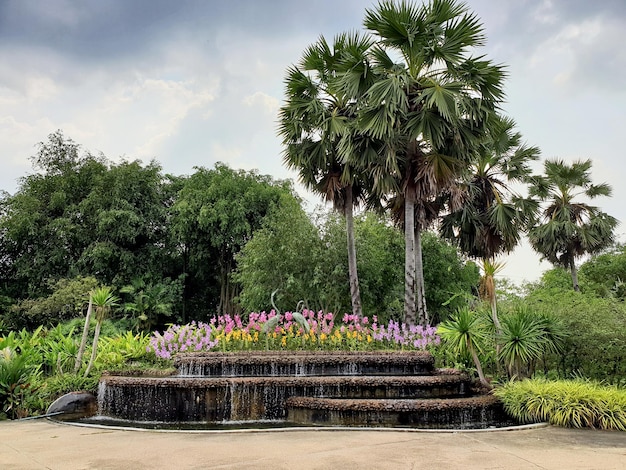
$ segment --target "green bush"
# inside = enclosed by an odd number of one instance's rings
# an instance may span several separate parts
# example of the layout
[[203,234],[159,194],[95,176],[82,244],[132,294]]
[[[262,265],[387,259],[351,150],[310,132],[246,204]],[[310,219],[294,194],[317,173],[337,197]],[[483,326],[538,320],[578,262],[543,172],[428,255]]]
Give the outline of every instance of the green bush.
[[503,403],[506,411],[512,416],[524,423],[541,422],[545,421],[558,426],[580,428],[586,427],[609,430],[617,430],[626,431],[626,390],[580,379],[567,381],[550,381],[543,379],[533,379],[516,382],[510,382],[498,388],[494,392]]
[[34,364],[31,357],[27,354],[16,352],[18,351],[9,347],[0,349],[0,415],[5,415],[11,418],[19,418],[26,415],[24,404],[34,392],[36,382],[40,375],[39,366]]
[[587,378],[618,384],[626,384],[626,306],[623,302],[613,298],[599,298],[592,294],[586,294],[556,287],[533,289],[523,302],[530,308],[545,312],[559,319],[568,334],[564,341],[561,353],[548,355],[546,369],[558,369],[560,377],[570,377],[583,376]]

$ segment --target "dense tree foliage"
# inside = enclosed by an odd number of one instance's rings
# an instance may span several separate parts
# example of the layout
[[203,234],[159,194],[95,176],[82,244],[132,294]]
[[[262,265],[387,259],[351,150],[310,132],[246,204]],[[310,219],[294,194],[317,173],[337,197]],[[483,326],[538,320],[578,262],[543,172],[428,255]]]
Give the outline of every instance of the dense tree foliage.
[[592,292],[601,297],[610,297],[624,301],[626,298],[626,246],[622,245],[610,251],[596,256],[583,263],[580,268],[581,282],[582,289],[586,292]]
[[2,279],[11,279],[9,295],[20,298],[25,294],[32,297],[48,294],[51,281],[82,275],[93,275],[104,283],[125,284],[136,278],[159,279],[171,264],[172,252],[166,236],[167,203],[166,198],[168,181],[162,176],[160,166],[154,162],[144,166],[137,162],[122,162],[116,165],[106,160],[103,156],[95,157],[88,153],[81,154],[79,146],[59,132],[49,135],[49,142],[39,144],[39,152],[33,159],[34,167],[41,171],[22,178],[17,194],[4,196],[1,201],[0,235],[2,239]]
[[196,319],[199,312],[235,313],[239,307],[233,302],[238,292],[237,285],[231,282],[230,275],[236,266],[235,256],[251,238],[254,231],[261,228],[263,219],[280,200],[281,195],[291,192],[290,183],[273,181],[271,177],[241,170],[234,170],[222,164],[217,164],[214,170],[200,168],[185,181],[172,208],[172,228],[180,245],[184,262],[185,285],[184,290],[186,306]]
[[[113,163],[104,157],[81,151],[80,146],[58,131],[39,145],[38,152],[32,159],[36,172],[23,178],[15,194],[3,193],[0,199],[0,288],[3,321],[13,327],[32,326],[52,323],[80,313],[87,301],[89,291],[100,284],[124,291],[125,308],[121,309],[138,328],[150,328],[172,318],[189,316],[198,319],[205,318],[218,309],[223,312],[237,310],[233,301],[238,289],[229,279],[235,266],[234,257],[249,240],[265,216],[284,194],[292,194],[290,185],[253,172],[235,171],[220,163],[213,169],[200,168],[190,177],[165,176],[156,161],[145,165],[138,161]],[[66,285],[74,286],[77,297],[66,305],[58,305],[57,299],[65,298]],[[97,283],[84,290],[78,276],[89,276]]]
[[[300,300],[309,308],[341,313],[350,310],[350,293],[348,285],[348,268],[345,238],[345,225],[340,217],[329,215],[319,220],[319,228],[314,225],[298,205],[292,203],[283,206],[266,219],[266,224],[243,249],[238,259],[238,268],[235,278],[242,286],[240,301],[247,311],[259,311],[271,308],[270,298],[273,291],[279,289],[275,295],[277,307],[282,310],[295,309]],[[381,322],[391,319],[400,320],[403,315],[402,292],[404,239],[401,232],[373,213],[366,213],[355,218],[355,236],[357,252],[357,262],[362,288],[363,313],[367,316],[376,315]],[[422,240],[425,257],[425,269],[428,298],[435,321],[445,317],[457,307],[464,304],[478,287],[479,274],[476,265],[464,262],[455,248],[432,233],[426,233]]]
[[[567,334],[562,354],[546,356],[545,370],[555,370],[563,377],[584,376],[589,378],[611,382],[618,382],[626,379],[626,310],[623,301],[609,297],[598,297],[594,293],[572,292],[571,279],[563,268],[547,274],[542,281],[533,286],[523,301],[526,305],[539,311],[550,313],[564,323]],[[585,286],[581,284],[581,290],[585,291]]]

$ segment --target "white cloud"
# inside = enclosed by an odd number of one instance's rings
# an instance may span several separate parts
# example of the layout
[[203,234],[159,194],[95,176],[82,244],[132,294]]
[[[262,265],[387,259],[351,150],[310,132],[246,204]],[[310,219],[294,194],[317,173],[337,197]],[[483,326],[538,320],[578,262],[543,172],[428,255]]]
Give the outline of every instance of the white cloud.
[[242,101],[243,104],[249,107],[257,107],[261,108],[264,113],[275,117],[280,106],[280,101],[274,97],[267,94],[263,92],[258,91],[253,94],[244,97]]

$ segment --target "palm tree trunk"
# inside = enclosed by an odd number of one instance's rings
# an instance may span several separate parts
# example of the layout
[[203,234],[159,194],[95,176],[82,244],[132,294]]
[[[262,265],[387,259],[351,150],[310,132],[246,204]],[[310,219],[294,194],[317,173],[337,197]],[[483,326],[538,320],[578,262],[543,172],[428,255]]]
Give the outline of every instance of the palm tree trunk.
[[93,341],[91,357],[84,375],[84,378],[88,376],[95,360],[97,353],[97,349],[102,320],[98,320],[96,324]]
[[421,231],[419,224],[415,223],[415,270],[416,288],[417,314],[419,325],[426,326],[430,324],[430,319],[427,310],[425,291],[423,267],[423,259],[421,241]]
[[416,322],[415,276],[416,269],[415,262],[415,190],[408,185],[405,191],[405,289],[404,312],[404,322],[413,326]]
[[578,292],[580,291],[577,272],[576,266],[573,257],[569,259],[569,264],[572,280],[574,290]]
[[352,185],[346,186],[346,198],[344,211],[346,223],[348,258],[349,270],[349,279],[351,296],[352,310],[353,314],[362,317],[362,309],[357,268],[356,252],[354,230],[353,205]]
[[90,322],[92,311],[92,298],[90,294],[88,307],[85,320],[85,323],[82,336],[81,341],[75,362],[74,369],[74,373],[77,374],[80,369],[82,362],[83,357],[86,346],[87,339],[89,331]]

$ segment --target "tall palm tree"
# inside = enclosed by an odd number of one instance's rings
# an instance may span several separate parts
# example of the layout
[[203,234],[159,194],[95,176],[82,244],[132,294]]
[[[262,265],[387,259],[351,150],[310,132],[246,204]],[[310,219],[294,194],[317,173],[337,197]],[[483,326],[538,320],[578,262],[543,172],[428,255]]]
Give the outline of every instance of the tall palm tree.
[[494,274],[502,265],[494,259],[502,253],[508,253],[516,247],[523,233],[527,230],[534,219],[538,208],[538,203],[535,199],[521,196],[513,187],[529,183],[531,175],[530,162],[538,160],[540,152],[537,147],[528,147],[523,143],[521,134],[514,131],[515,124],[513,120],[505,117],[496,117],[491,123],[488,134],[476,157],[469,167],[468,180],[461,184],[464,188],[463,203],[443,218],[440,229],[443,236],[458,244],[461,250],[468,255],[482,261],[484,277],[482,291],[491,306],[493,320],[498,332],[501,332],[497,312]]
[[547,203],[541,221],[529,231],[529,239],[534,249],[554,265],[563,267],[570,270],[574,290],[579,291],[576,259],[585,255],[597,253],[611,245],[615,239],[614,230],[618,224],[617,219],[603,212],[599,208],[586,203],[574,201],[576,197],[582,196],[592,199],[599,196],[611,196],[612,188],[606,183],[592,185],[590,171],[592,164],[591,160],[576,161],[570,165],[561,160],[546,160],[544,167],[544,175],[536,178],[535,183],[531,188],[531,193]]
[[427,322],[426,302],[418,301],[419,312],[416,311],[416,287],[422,283],[423,273],[416,269],[416,237],[427,224],[424,208],[449,186],[462,170],[480,142],[490,116],[503,96],[502,81],[505,75],[502,68],[481,57],[471,57],[471,51],[483,45],[485,39],[482,26],[476,16],[464,5],[451,0],[433,0],[427,4],[418,6],[406,1],[398,2],[388,0],[380,2],[376,8],[366,10],[364,25],[378,39],[369,52],[373,83],[365,94],[358,121],[361,132],[382,142],[377,161],[368,170],[380,192],[401,194],[404,200],[405,242],[405,321],[409,323]]
[[361,57],[371,45],[370,39],[354,34],[344,33],[336,37],[332,46],[322,37],[306,49],[299,64],[288,69],[286,83],[286,102],[281,108],[279,118],[279,132],[285,146],[284,161],[287,167],[298,171],[301,182],[308,188],[320,194],[345,216],[347,237],[350,287],[353,313],[362,316],[362,311],[357,270],[354,230],[353,210],[365,196],[363,179],[354,164],[350,152],[344,151],[341,156],[339,148],[343,139],[345,147],[353,132],[349,122],[354,120],[356,104],[336,85],[343,57],[352,56]]

